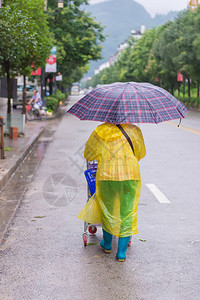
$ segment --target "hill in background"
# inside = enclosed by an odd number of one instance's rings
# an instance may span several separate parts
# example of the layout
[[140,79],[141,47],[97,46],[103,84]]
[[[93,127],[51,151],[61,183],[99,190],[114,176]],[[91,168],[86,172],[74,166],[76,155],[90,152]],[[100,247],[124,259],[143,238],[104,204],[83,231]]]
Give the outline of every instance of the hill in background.
[[116,48],[130,36],[130,30],[140,30],[141,25],[145,25],[147,29],[161,25],[165,23],[169,20],[173,20],[177,15],[178,12],[171,12],[166,15],[156,15],[153,19],[151,16],[142,5],[133,0],[108,0],[110,1],[103,2],[96,4],[86,6],[86,11],[91,12],[92,16],[96,17],[96,20],[105,26],[104,35],[106,35],[106,39],[103,45],[103,49],[102,56],[105,58],[96,62],[92,62],[90,70],[87,75],[89,76],[93,75],[94,69],[98,68],[99,65],[108,60],[110,56],[116,52]]

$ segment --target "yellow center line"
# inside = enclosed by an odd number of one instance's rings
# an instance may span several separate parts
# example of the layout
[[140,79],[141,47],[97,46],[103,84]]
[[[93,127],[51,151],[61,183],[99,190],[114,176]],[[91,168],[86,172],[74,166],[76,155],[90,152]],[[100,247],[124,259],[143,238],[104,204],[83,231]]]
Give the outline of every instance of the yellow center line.
[[[195,129],[193,128],[180,125],[179,128],[193,133],[200,135],[200,130]],[[177,123],[171,122],[166,122],[167,124],[177,127]]]

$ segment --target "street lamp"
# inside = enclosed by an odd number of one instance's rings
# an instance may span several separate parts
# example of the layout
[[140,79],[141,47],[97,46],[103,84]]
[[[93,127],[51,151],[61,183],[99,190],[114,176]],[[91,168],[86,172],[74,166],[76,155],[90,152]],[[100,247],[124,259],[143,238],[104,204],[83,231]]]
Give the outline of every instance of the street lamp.
[[64,1],[63,0],[59,0],[57,1],[58,5],[58,8],[63,8],[64,6]]

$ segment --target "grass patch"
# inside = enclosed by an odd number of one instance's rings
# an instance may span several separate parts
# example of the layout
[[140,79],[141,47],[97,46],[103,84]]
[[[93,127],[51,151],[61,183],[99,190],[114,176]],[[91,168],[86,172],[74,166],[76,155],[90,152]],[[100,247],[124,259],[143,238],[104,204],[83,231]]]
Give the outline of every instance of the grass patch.
[[13,149],[10,147],[4,147],[4,150],[7,151],[11,151]]

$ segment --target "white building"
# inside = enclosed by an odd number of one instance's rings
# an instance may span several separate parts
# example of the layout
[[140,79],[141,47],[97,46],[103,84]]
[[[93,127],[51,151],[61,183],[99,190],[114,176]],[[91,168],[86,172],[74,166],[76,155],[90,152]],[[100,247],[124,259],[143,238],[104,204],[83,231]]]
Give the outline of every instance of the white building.
[[108,61],[104,63],[99,66],[99,68],[94,71],[96,76],[96,74],[97,74],[104,69],[110,67],[110,62]]
[[[109,58],[109,61],[106,62],[100,65],[99,68],[94,71],[95,75],[97,74],[104,69],[109,67],[115,63],[118,59],[121,53],[128,47],[129,43],[129,39],[127,39],[127,40],[120,44],[117,48],[117,50],[114,55]],[[145,33],[146,29],[145,25],[142,25],[140,29],[141,30],[131,30],[131,33],[129,38],[132,37],[133,37],[135,41],[140,38],[141,38],[144,33]]]

